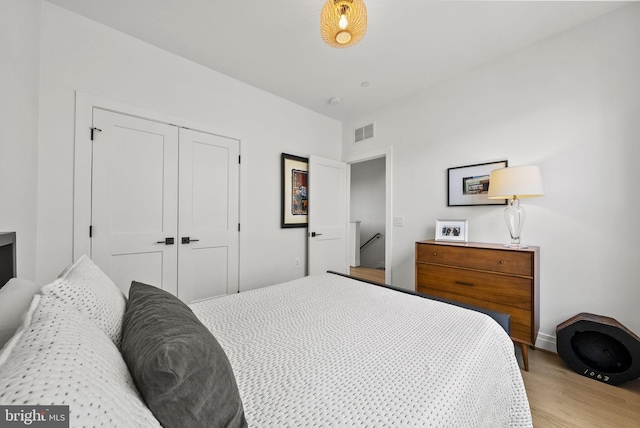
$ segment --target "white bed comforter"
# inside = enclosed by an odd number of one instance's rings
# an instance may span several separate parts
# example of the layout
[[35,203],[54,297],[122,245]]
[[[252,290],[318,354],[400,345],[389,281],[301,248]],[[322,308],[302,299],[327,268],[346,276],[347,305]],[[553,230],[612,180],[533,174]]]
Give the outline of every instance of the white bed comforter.
[[331,274],[324,274],[190,305],[194,312],[211,331],[225,349],[233,368],[249,425],[253,427],[337,427],[346,426],[369,427],[532,427],[530,409],[511,340],[501,327],[488,316],[472,311],[390,290]]

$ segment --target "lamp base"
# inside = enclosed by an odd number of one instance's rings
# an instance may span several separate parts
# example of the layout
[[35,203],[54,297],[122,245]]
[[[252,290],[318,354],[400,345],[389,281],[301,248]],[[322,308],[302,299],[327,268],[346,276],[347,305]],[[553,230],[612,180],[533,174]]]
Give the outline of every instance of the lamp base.
[[502,246],[506,248],[517,249],[525,249],[530,248],[526,245],[522,244],[515,244],[511,243],[513,244],[505,244]]
[[515,249],[524,249],[528,247],[520,243],[521,230],[526,217],[526,212],[523,207],[520,206],[520,201],[515,195],[509,204],[509,205],[504,211],[504,217],[508,227],[511,239],[511,244],[505,244],[503,247]]

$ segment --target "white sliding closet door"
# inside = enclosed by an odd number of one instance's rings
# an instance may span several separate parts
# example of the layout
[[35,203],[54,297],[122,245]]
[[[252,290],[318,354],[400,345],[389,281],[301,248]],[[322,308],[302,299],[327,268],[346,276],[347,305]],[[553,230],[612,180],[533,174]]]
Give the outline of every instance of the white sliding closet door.
[[97,128],[94,133],[92,161],[91,259],[127,294],[132,280],[146,283],[168,291],[187,303],[238,292],[239,248],[239,140],[200,132],[171,125],[94,108],[93,127]]
[[178,189],[178,127],[98,109],[94,109],[93,126],[98,129],[94,134],[92,184],[92,220],[91,259],[127,294],[132,280],[148,283],[177,295],[177,246],[178,202],[176,197]]
[[238,268],[239,246],[238,216],[239,172],[239,141],[232,139],[182,128],[180,132],[180,143],[179,230],[180,234],[178,295],[183,301],[191,302],[238,292]]

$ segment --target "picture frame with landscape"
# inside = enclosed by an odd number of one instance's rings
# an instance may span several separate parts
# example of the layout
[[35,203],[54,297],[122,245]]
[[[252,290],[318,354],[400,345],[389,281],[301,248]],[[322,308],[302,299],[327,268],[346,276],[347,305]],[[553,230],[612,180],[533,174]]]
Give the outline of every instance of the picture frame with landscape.
[[507,160],[464,166],[448,168],[448,206],[466,206],[489,205],[507,205],[507,199],[488,199],[488,191],[491,171],[498,169],[505,168],[509,165]]

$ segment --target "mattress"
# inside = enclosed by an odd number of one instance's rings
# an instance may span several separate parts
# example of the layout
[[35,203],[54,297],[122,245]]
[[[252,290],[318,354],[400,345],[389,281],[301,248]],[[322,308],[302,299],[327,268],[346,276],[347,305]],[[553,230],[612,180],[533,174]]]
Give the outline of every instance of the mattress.
[[219,341],[229,358],[237,381],[249,425],[255,427],[344,427],[532,427],[531,415],[524,385],[514,354],[514,345],[503,329],[489,316],[463,308],[407,294],[327,273],[190,305],[194,312]]

